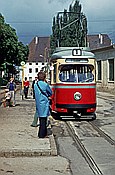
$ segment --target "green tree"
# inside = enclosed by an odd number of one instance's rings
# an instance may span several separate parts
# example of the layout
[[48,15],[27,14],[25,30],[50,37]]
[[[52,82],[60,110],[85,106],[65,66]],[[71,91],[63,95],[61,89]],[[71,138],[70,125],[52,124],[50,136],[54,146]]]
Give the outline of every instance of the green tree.
[[15,55],[18,42],[18,37],[17,37],[15,29],[11,28],[9,24],[2,23],[4,24],[1,25],[0,36],[0,61],[3,62],[7,60],[7,62],[11,63],[14,59],[14,55]]
[[58,13],[56,20],[53,21],[52,34],[50,39],[51,49],[54,50],[58,46],[68,47],[73,46],[73,47],[75,46],[79,47],[80,46],[82,47],[87,46],[86,35],[87,37],[87,21],[86,17],[81,11],[81,5],[78,0],[76,0],[73,6],[71,4],[69,7],[69,12],[66,11],[68,10],[64,10],[64,12]]
[[27,45],[25,46],[22,42],[18,42],[18,46],[17,50],[18,52],[16,60],[16,65],[18,65],[19,66],[21,61],[25,61],[25,63],[28,57],[29,51],[29,49]]
[[9,73],[15,73],[13,72],[14,68],[14,65],[20,65],[21,60],[26,61],[29,52],[28,50],[28,46],[23,45],[22,43],[18,41],[18,36],[17,38],[16,30],[10,26],[11,25],[5,23],[4,18],[0,13],[0,67]]

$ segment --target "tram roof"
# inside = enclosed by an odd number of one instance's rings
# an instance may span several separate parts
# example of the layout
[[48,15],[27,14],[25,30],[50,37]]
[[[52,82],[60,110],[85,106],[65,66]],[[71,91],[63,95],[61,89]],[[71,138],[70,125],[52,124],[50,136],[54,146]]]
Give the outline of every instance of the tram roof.
[[[95,55],[91,52],[89,47],[57,47],[54,53],[52,54],[51,59],[52,61],[52,59],[65,58],[71,58],[69,57],[74,58],[83,58],[81,57],[86,58],[95,58]],[[81,51],[81,55],[73,55],[73,50],[80,50]]]

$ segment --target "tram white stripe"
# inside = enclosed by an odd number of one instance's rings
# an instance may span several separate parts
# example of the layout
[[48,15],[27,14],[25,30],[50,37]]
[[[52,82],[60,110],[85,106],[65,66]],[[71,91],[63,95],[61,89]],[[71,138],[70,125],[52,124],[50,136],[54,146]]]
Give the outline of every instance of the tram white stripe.
[[59,88],[63,89],[61,88],[66,89],[75,89],[82,88],[80,89],[88,88],[86,89],[96,88],[96,86],[87,86],[89,85],[81,86],[60,86],[56,85],[58,86],[54,85],[56,86],[52,86],[52,88]]

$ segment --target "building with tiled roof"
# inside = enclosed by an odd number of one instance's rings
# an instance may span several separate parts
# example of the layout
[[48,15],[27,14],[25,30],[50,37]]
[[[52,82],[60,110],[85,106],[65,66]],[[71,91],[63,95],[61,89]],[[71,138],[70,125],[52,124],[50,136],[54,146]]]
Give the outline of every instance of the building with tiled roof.
[[[48,59],[50,47],[50,37],[34,37],[30,43],[29,46],[29,54],[27,62],[44,62],[44,59]],[[94,49],[110,46],[111,44],[111,40],[107,34],[99,34],[97,35],[88,35],[87,38],[88,46],[92,49],[90,50]]]
[[87,41],[89,46],[91,50],[95,55],[96,59],[96,79],[97,89],[110,90],[110,88],[112,92],[115,93],[115,46],[112,42],[108,35],[106,34],[100,34],[96,35],[88,35],[87,37]]
[[37,73],[41,70],[44,65],[46,65],[49,60],[50,43],[50,37],[37,37],[37,36],[33,38],[29,45],[29,54],[27,62],[25,66],[24,73],[24,77],[27,77],[30,82],[34,80],[34,79],[37,75]]
[[[27,77],[30,82],[33,81],[33,80],[37,74],[49,61],[50,42],[50,37],[34,37],[30,43],[29,46],[29,54],[27,62],[25,66],[24,76],[28,76]],[[112,47],[111,42],[111,40],[107,34],[99,34],[97,35],[88,35],[87,38],[88,45],[91,49],[91,51],[93,51],[97,58],[97,62],[98,64],[102,62],[102,61],[99,60],[106,58],[106,57],[110,58],[109,57],[109,51],[106,52],[107,51],[103,51],[103,48],[105,48],[105,50]],[[114,68],[112,71],[113,72],[112,75],[110,73],[112,72],[107,73],[110,74],[110,81],[113,77],[114,73]],[[112,60],[109,59],[109,60],[108,63],[110,61],[114,64],[113,61],[113,55]],[[104,52],[105,52],[105,54],[103,58],[101,54],[102,53]],[[97,82],[98,80],[99,73],[97,76]],[[99,55],[100,53],[101,57],[100,59]],[[97,72],[99,69],[98,67]],[[108,70],[110,71],[112,70]],[[102,81],[103,83],[103,80]],[[110,82],[109,83],[110,85]]]
[[30,42],[29,47],[29,56],[27,62],[44,62],[43,57],[44,59],[44,55],[47,59],[48,57],[48,55],[50,47],[50,37],[34,37],[32,41]]
[[91,49],[91,50],[94,49],[105,47],[112,45],[111,44],[111,40],[107,34],[98,34],[96,35],[87,35],[87,39],[88,47],[92,48]]

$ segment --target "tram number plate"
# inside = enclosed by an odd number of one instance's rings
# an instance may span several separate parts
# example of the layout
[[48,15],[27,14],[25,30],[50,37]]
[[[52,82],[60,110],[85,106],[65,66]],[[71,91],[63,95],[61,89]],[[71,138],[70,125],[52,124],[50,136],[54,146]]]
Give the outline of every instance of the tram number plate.
[[77,111],[73,111],[73,113],[77,114],[79,112]]
[[80,117],[81,117],[81,113],[80,113],[77,111],[73,111],[73,114],[75,114],[79,116]]

